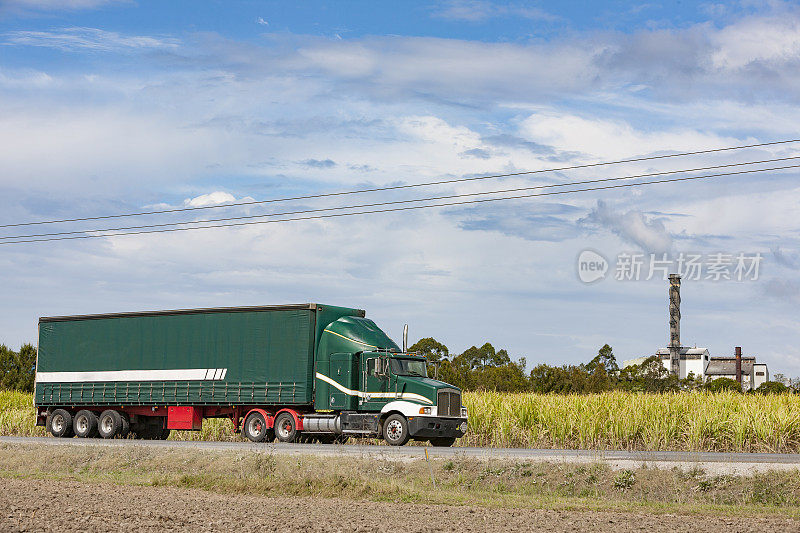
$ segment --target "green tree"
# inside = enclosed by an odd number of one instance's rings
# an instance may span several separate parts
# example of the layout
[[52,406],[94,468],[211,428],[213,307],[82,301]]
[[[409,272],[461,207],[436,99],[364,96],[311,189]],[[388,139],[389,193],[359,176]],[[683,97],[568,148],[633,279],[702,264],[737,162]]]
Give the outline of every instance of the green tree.
[[427,337],[419,340],[410,347],[409,351],[414,352],[427,358],[429,363],[436,363],[449,356],[449,351],[447,347],[432,337]]
[[670,375],[668,371],[664,366],[660,357],[656,355],[647,358],[638,365],[631,365],[620,370],[618,386],[621,388],[627,390],[647,392],[662,392],[670,390],[676,390],[679,386],[677,377]]
[[619,373],[619,368],[611,346],[606,344],[598,350],[598,355],[593,358],[586,366],[588,372],[593,374],[598,366],[602,366],[604,369],[606,374],[610,376],[615,376]]
[[15,352],[4,345],[0,345],[0,388],[5,389],[18,390],[32,393],[34,386],[37,351],[35,347],[30,344],[25,344],[20,348],[19,352]]
[[780,382],[773,381],[769,381],[761,384],[755,391],[755,392],[763,394],[779,394],[784,393],[791,390],[784,383]]
[[715,392],[728,391],[726,390],[742,392],[741,386],[736,380],[729,378],[724,378],[720,378],[714,379],[706,383],[705,387],[707,391]]

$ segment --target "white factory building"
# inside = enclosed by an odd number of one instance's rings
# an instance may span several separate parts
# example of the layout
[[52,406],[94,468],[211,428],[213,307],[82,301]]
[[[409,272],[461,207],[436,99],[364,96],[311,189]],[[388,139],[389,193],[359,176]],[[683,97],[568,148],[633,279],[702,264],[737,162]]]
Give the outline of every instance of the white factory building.
[[[691,374],[705,381],[726,377],[736,381],[736,357],[712,357],[707,348],[687,347],[681,347],[679,361],[679,378],[684,379]],[[741,356],[741,375],[742,389],[746,391],[755,389],[765,382],[769,380],[769,372],[766,364],[756,362],[756,356]],[[661,348],[654,353],[661,361],[666,370],[670,371],[670,353],[668,348]],[[648,358],[646,356],[634,359],[623,361],[623,367],[640,364]]]

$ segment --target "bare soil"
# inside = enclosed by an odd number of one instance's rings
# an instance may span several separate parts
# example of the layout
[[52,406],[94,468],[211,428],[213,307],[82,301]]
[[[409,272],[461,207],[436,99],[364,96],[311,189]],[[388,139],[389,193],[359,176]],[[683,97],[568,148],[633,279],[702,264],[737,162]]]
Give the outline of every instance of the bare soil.
[[505,509],[465,506],[431,505],[385,502],[363,502],[343,499],[302,497],[266,497],[218,494],[199,490],[46,480],[5,478],[0,481],[0,532],[43,531],[225,531],[397,532],[438,532],[449,531],[482,532],[546,530],[550,532],[704,532],[723,533],[727,532],[800,531],[800,521],[783,518],[731,518],[688,515],[529,509]]

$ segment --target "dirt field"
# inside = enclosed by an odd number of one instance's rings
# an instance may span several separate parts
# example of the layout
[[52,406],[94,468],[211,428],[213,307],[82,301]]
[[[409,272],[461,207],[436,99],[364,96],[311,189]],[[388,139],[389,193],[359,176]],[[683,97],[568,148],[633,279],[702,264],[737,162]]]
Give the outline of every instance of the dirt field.
[[723,533],[727,532],[800,531],[800,522],[788,519],[769,519],[727,518],[606,512],[486,508],[466,506],[426,505],[301,497],[296,498],[223,495],[196,490],[43,480],[3,479],[0,494],[0,531],[164,531],[236,531],[389,532],[404,531],[415,532],[469,531],[480,532],[546,530],[553,532],[637,531],[658,532],[682,531]]

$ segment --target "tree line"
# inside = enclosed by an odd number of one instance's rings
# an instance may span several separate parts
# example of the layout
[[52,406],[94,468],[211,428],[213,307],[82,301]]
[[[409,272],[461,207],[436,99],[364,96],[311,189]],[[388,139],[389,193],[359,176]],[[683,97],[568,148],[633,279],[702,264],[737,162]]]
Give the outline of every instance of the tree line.
[[[728,378],[715,379],[704,383],[700,377],[691,375],[684,379],[679,379],[667,371],[659,357],[654,355],[644,360],[641,364],[620,368],[610,345],[605,344],[591,360],[583,364],[554,366],[543,364],[536,365],[530,372],[526,373],[526,361],[523,357],[514,361],[505,349],[496,350],[492,344],[487,342],[481,347],[472,346],[459,355],[451,356],[447,347],[436,339],[428,337],[420,340],[408,349],[426,357],[429,363],[429,375],[465,390],[487,390],[509,392],[523,392],[573,394],[584,394],[615,390],[654,392],[708,390],[712,391],[741,390],[740,386],[735,380]],[[799,392],[800,386],[790,389],[780,382],[767,382],[759,387],[758,392],[775,393],[791,390]]]

